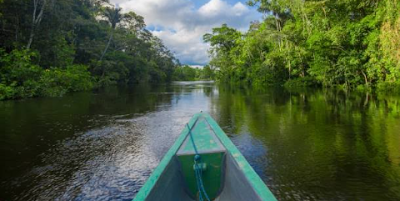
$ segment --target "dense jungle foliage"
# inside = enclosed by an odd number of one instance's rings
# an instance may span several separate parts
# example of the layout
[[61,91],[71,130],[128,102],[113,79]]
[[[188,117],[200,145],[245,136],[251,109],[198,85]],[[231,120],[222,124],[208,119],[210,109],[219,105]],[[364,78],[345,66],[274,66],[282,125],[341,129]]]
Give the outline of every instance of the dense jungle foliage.
[[123,13],[120,8],[111,6],[107,0],[0,0],[0,99],[8,99],[41,96],[59,96],[67,92],[83,90],[120,83],[127,84],[142,82],[166,82],[171,81],[176,66],[181,64],[163,44],[160,39],[152,35],[145,27],[144,18],[132,12]]
[[394,89],[400,85],[400,1],[396,0],[273,0],[249,0],[248,5],[257,7],[259,12],[264,13],[263,22],[253,22],[248,31],[244,33],[229,27],[225,24],[220,27],[214,28],[211,33],[204,35],[204,41],[211,44],[210,55],[212,59],[210,65],[217,69],[217,80],[236,83],[267,84],[284,84],[288,86],[337,86],[345,88],[367,88],[376,87],[384,89]]

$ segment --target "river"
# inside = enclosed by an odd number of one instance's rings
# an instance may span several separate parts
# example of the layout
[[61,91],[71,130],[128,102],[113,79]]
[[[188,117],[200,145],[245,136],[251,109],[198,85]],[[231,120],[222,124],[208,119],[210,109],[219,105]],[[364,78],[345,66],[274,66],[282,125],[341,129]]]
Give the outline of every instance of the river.
[[400,96],[325,90],[306,90],[290,91],[280,88],[251,89],[244,87],[230,87],[207,82],[176,82],[171,85],[150,86],[146,85],[127,88],[109,88],[101,91],[74,93],[58,98],[41,98],[0,102],[0,200],[131,200],[138,191],[194,113],[201,111],[208,111],[220,125],[279,200],[352,200],[374,201],[400,200]]

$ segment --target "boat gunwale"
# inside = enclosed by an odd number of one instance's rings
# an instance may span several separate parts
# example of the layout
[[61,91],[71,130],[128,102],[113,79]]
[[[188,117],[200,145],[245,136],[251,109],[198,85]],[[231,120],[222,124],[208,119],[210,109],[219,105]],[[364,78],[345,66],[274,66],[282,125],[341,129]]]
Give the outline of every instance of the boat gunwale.
[[260,198],[261,200],[266,201],[278,201],[273,194],[263,181],[251,166],[245,158],[229,138],[215,120],[207,113],[202,113],[208,123],[221,142],[223,146],[227,149],[227,154],[230,154],[235,161],[236,162],[246,178]]
[[[189,129],[185,126],[181,133],[170,149],[167,152],[162,159],[159,164],[154,170],[141,188],[138,193],[133,200],[134,201],[144,201],[147,197],[168,165],[177,152],[189,133]],[[196,123],[198,119],[202,114],[203,113],[197,113],[190,119],[188,123],[191,128],[195,123]]]
[[[189,127],[193,127],[201,116],[203,116],[207,122],[226,150],[227,154],[230,154],[231,156],[238,165],[240,169],[261,200],[266,201],[277,201],[277,200],[270,190],[251,166],[245,158],[229,138],[218,124],[209,114],[205,112],[200,112],[202,113],[197,113],[188,121]],[[133,200],[134,201],[144,201],[147,197],[170,162],[175,155],[186,138],[189,132],[188,126],[185,126],[181,133],[175,142],[165,155],[158,165],[147,180]]]

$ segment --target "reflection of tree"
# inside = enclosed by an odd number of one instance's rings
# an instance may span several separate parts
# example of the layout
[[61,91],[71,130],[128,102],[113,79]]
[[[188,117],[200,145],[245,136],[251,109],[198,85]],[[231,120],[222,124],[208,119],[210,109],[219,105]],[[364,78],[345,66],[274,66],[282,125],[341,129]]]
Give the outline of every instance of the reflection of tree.
[[229,133],[233,135],[240,135],[249,131],[253,137],[263,141],[268,151],[266,156],[265,175],[272,176],[272,181],[268,181],[275,193],[284,200],[297,199],[318,199],[327,200],[335,198],[340,199],[340,194],[351,200],[358,199],[365,199],[386,200],[396,198],[400,199],[400,193],[398,189],[400,182],[400,97],[386,97],[369,94],[352,93],[332,90],[288,92],[282,89],[261,89],[232,88],[225,86],[220,86],[218,99],[214,98],[213,103],[217,109],[216,114],[221,125]]
[[207,97],[211,97],[213,96],[213,92],[215,88],[213,85],[203,85],[203,92]]
[[195,94],[203,94],[207,97],[213,97],[214,95],[214,91],[216,88],[214,84],[215,83],[204,81],[185,81],[183,82],[175,82],[170,86],[170,90],[169,91],[173,92],[174,96],[174,104],[178,104],[182,97],[182,95],[189,95],[191,96]]
[[[11,179],[23,171],[32,167],[32,161],[36,160],[37,156],[58,142],[92,128],[96,128],[111,124],[117,116],[126,115],[125,118],[129,118],[135,114],[141,114],[156,111],[159,105],[169,105],[173,94],[163,93],[166,86],[158,86],[142,85],[131,88],[112,87],[92,93],[88,92],[76,93],[67,95],[61,98],[47,98],[24,100],[23,102],[13,101],[6,101],[0,102],[0,114],[1,140],[5,142],[10,142],[10,145],[6,144],[2,147],[6,154],[1,156],[2,161],[8,160],[8,165],[0,168],[1,172],[7,172]],[[12,150],[19,150],[18,152]]]

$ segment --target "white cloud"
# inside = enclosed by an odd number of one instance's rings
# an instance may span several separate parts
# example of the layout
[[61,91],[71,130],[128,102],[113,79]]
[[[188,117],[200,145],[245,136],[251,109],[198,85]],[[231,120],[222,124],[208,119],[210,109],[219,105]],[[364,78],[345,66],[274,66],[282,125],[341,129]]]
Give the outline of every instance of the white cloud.
[[162,39],[165,45],[174,52],[177,58],[184,64],[203,65],[209,61],[207,54],[208,44],[203,43],[202,36],[206,33],[211,31],[213,27],[221,26],[224,23],[243,31],[247,29],[251,21],[260,19],[260,14],[239,2],[232,5],[223,0],[211,0],[198,8],[189,0],[133,0],[129,1],[125,0],[110,0],[114,3],[118,3],[124,12],[133,11],[145,18],[146,24],[150,27],[155,27],[153,34]]
[[230,10],[229,9],[230,6],[224,1],[220,0],[210,0],[210,1],[201,7],[200,6],[199,13],[206,17],[213,16],[220,14],[220,12],[226,9]]

